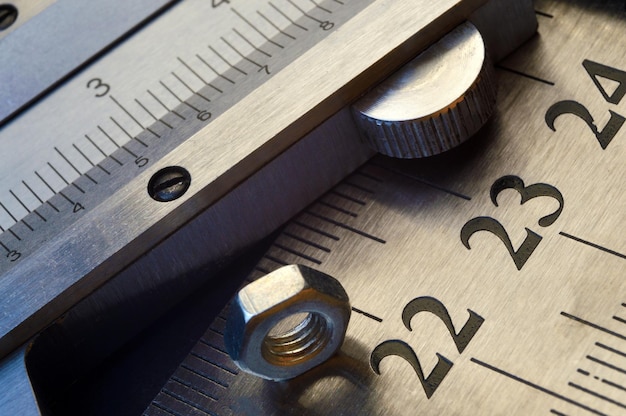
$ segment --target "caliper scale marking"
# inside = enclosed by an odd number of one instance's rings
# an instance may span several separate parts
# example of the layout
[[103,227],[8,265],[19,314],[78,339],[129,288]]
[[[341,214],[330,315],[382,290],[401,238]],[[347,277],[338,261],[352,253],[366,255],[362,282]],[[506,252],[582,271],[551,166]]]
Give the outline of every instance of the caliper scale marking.
[[[300,5],[303,1],[280,4],[269,2],[248,17],[234,7],[229,10],[241,23],[231,28],[229,34],[216,37],[218,43],[207,45],[205,54],[200,46],[193,63],[180,56],[175,59],[181,65],[180,70],[169,71],[171,78],[158,80],[155,87],[146,91],[146,98],[134,97],[131,102],[137,105],[136,110],[116,98],[113,88],[106,85],[109,100],[120,113],[107,116],[108,122],[101,121],[94,132],[85,133],[81,140],[70,144],[75,153],[70,154],[57,146],[52,149],[69,170],[61,172],[54,161],[48,161],[46,165],[52,172],[39,168],[35,173],[42,186],[51,192],[51,198],[59,195],[69,203],[73,211],[78,205],[86,210],[102,198],[90,191],[85,204],[83,198],[73,197],[70,187],[86,194],[81,178],[85,178],[95,185],[103,184],[107,187],[132,176],[132,170],[151,164],[182,140],[175,132],[178,127],[193,120],[197,130],[229,106],[229,102],[215,103],[221,95],[231,102],[238,98],[229,98],[240,93],[238,89],[249,91],[251,86],[239,87],[239,77],[247,78],[251,73],[244,69],[246,65],[253,66],[256,79],[273,74],[272,63],[279,54],[285,54],[288,46],[294,46],[297,38],[288,32],[303,33],[303,39],[312,38],[308,43],[315,42],[311,35],[317,32],[317,38],[333,31],[311,26],[311,22],[326,21],[311,18],[315,13],[332,14],[332,3],[321,8],[319,4]],[[8,247],[15,242],[22,244],[20,223],[29,230],[37,232],[17,258],[13,257],[0,262],[0,270],[5,270],[37,246],[39,240],[44,241],[52,227],[42,230],[30,217],[44,215],[36,210],[46,204],[61,212],[60,204],[52,199],[46,201],[43,195],[36,194],[40,206],[32,207],[16,200],[14,205],[5,205],[6,216],[0,225],[7,225],[0,230],[0,241]],[[77,217],[46,214],[49,223],[73,222]],[[193,87],[193,78],[203,83],[199,90]],[[149,118],[149,126],[141,121],[140,112]],[[98,179],[95,169],[105,174],[106,178]],[[236,55],[238,62],[230,61],[229,54]],[[286,65],[283,57],[276,70]],[[238,90],[231,90],[225,95],[228,85]],[[59,178],[64,185],[52,184]],[[125,172],[117,173],[117,169],[124,166]],[[223,71],[216,68],[222,65],[227,68]],[[111,151],[106,142],[115,145]],[[357,10],[366,5],[356,5]],[[98,78],[98,88],[103,82]],[[133,147],[132,142],[136,142],[139,147]],[[135,127],[140,132],[134,135]],[[180,93],[173,88],[181,88]]]

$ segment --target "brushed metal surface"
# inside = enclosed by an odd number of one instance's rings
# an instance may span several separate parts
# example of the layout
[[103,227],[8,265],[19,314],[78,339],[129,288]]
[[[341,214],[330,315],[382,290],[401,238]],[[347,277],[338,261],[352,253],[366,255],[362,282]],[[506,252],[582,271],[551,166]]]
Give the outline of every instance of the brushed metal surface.
[[15,27],[0,36],[0,98],[0,124],[6,119],[84,63],[157,11],[173,0],[121,1],[109,1],[105,2],[78,0],[49,0],[47,1],[16,1],[15,5],[23,16],[16,21]]
[[[5,354],[61,314],[77,301],[102,284],[156,244],[222,197],[235,186],[294,143],[298,139],[341,108],[369,85],[390,72],[409,56],[424,48],[433,40],[450,29],[484,2],[478,1],[445,1],[418,8],[408,1],[390,9],[382,2],[375,2],[345,23],[342,27],[299,57],[295,62],[248,95],[202,130],[115,192],[114,196],[87,212],[67,230],[51,238],[25,261],[17,264],[6,273],[0,283],[6,300],[2,305],[0,353]],[[157,169],[170,165],[183,165],[192,175],[192,186],[184,197],[170,204],[159,204],[146,197],[145,186],[149,178]],[[297,96],[283,93],[283,85],[289,85],[291,90],[315,92]],[[394,27],[393,31],[381,30],[384,22]],[[247,115],[245,124],[241,124],[241,114]]]
[[[533,0],[520,0],[512,2],[505,0],[492,0],[475,13],[471,15],[469,20],[478,28],[487,45],[487,49],[493,61],[498,62],[516,50],[517,46],[524,42],[536,32],[538,23]],[[492,24],[495,20],[499,24]]]
[[[36,369],[40,383],[61,386],[67,385],[82,377],[183,298],[211,279],[220,277],[217,273],[226,265],[232,262],[252,244],[267,236],[299,212],[302,204],[309,204],[373,155],[370,149],[361,144],[349,110],[345,109],[332,117],[196,218],[163,241],[92,294],[78,303],[30,342],[31,352],[37,356],[37,362],[46,364]],[[289,197],[275,197],[276,190]],[[310,157],[318,151],[321,158]]]
[[57,1],[58,0],[13,0],[10,4],[14,6],[18,11],[17,19],[12,24],[12,25],[5,29],[0,31],[0,40],[23,25],[35,16]]
[[[621,127],[604,151],[591,129],[578,117],[564,114],[556,121],[556,133],[546,124],[546,113],[560,100],[577,100],[584,104],[601,127],[609,120],[608,110],[624,115],[626,102],[608,103],[581,64],[587,59],[625,71],[623,32],[626,26],[620,3],[540,1],[535,5],[540,12],[540,35],[500,65],[500,102],[495,119],[472,140],[448,154],[428,160],[394,161],[379,157],[350,176],[342,184],[295,218],[251,276],[252,280],[286,263],[303,263],[339,279],[359,312],[353,314],[341,352],[326,364],[290,382],[273,383],[238,372],[223,352],[224,316],[218,317],[146,411],[150,416],[172,411],[185,415],[203,411],[219,415],[319,415],[334,414],[403,415],[407,414],[450,415],[617,415],[625,413],[626,353],[626,262],[626,195],[623,188],[626,131]],[[438,353],[454,363],[429,400],[412,365],[396,355],[382,359],[379,376],[370,367],[371,354],[382,342],[398,339],[413,349],[426,376],[435,368]],[[462,231],[473,218],[492,217],[500,221],[516,250],[532,231],[543,237],[523,266],[518,268],[502,240],[492,233],[481,230],[470,237],[470,250],[463,245]],[[543,195],[527,199],[511,188],[502,190],[494,203],[490,191],[500,178],[514,175],[522,179],[527,187],[540,183],[556,187],[563,199]],[[403,322],[403,311],[413,299],[425,296],[436,298],[445,306],[455,329],[448,329],[439,316],[422,312],[410,320],[410,330]],[[468,309],[485,319],[461,353],[452,338],[469,319]],[[537,221],[555,211],[559,217],[550,225]],[[619,84],[601,81],[610,95]]]
[[26,349],[21,347],[4,359],[0,368],[0,380],[2,380],[2,392],[0,395],[0,409],[4,415],[19,415],[40,416],[41,414],[38,403],[29,378],[25,363]]

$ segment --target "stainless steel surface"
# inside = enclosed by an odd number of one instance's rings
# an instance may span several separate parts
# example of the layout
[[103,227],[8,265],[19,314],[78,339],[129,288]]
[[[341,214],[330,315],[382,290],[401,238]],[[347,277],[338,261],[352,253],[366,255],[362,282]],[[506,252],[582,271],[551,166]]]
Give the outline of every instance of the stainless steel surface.
[[499,62],[517,49],[517,45],[523,43],[537,31],[537,20],[533,0],[519,0],[512,2],[505,0],[492,0],[475,13],[471,15],[469,19],[479,30],[486,44],[489,55],[493,62]]
[[3,5],[11,5],[18,11],[16,20],[8,27],[0,31],[0,40],[27,22],[35,16],[57,1],[58,0],[13,0],[9,3],[4,2]]
[[496,85],[491,61],[488,57],[483,38],[474,25],[466,22],[453,30],[363,97],[353,104],[353,112],[367,142],[372,148],[384,155],[401,158],[418,158],[432,156],[454,148],[473,136],[487,121],[493,112],[496,102]]
[[[42,361],[47,363],[46,375],[58,383],[69,383],[89,372],[99,363],[187,295],[194,292],[209,279],[216,279],[216,274],[228,263],[236,260],[251,244],[264,238],[299,212],[302,204],[309,204],[373,155],[371,150],[361,144],[349,110],[345,109],[320,126],[204,212],[116,276],[108,283],[80,302],[42,333],[34,342]],[[267,190],[279,190],[290,198],[278,196]],[[325,157],[320,159],[310,157],[317,152]],[[42,344],[42,338],[52,341]]]
[[[358,164],[369,152],[347,140],[355,131],[344,110],[302,142],[288,146],[367,88],[380,80],[470,14],[474,20],[486,8],[470,13],[485,1],[451,1],[418,8],[408,2],[388,11],[381,1],[358,2],[341,9],[339,1],[312,2],[300,1],[246,2],[246,9],[198,0],[182,2],[58,88],[0,130],[0,141],[7,152],[0,152],[3,180],[0,184],[0,231],[0,247],[7,252],[0,264],[3,292],[1,355],[5,353],[113,276],[117,276],[92,297],[82,301],[54,324],[71,347],[62,353],[73,358],[107,353],[158,313],[151,308],[169,306],[182,293],[198,286],[188,275],[222,261],[271,230]],[[227,171],[212,190],[196,191],[180,212],[175,209],[156,212],[145,191],[149,177],[168,162],[157,162],[166,154],[180,161],[190,159],[208,175],[201,182],[213,181],[212,169]],[[250,136],[263,143],[260,153],[230,152],[229,142]],[[282,186],[297,195],[286,203],[265,190]],[[207,42],[218,51],[208,62],[218,68],[213,74],[203,62]],[[36,314],[13,333],[10,322],[18,322],[25,309]],[[211,101],[208,114],[204,94],[223,89],[225,98]],[[305,102],[294,104],[294,91],[315,91]],[[321,137],[323,145],[338,151],[331,157],[314,145]],[[515,28],[525,34],[535,26],[531,18]],[[112,337],[98,331],[123,322]],[[219,117],[220,124],[205,130],[202,122]],[[4,360],[2,370],[14,368],[12,355]],[[278,107],[265,111],[263,102],[277,103]],[[144,231],[139,246],[128,243]],[[328,17],[324,8],[332,9],[332,22],[319,19]],[[219,135],[213,143],[202,143],[202,138]],[[2,411],[16,404],[10,400],[2,402]],[[224,163],[216,167],[209,163],[224,156]],[[227,43],[234,39],[243,56]],[[184,152],[179,143],[192,136]],[[73,300],[58,299],[59,289]],[[279,98],[285,85],[290,85],[283,101]],[[244,113],[246,126],[237,128]],[[257,172],[240,187],[240,180]],[[290,31],[301,34],[291,42]],[[281,133],[267,143],[272,131]],[[216,22],[208,32],[206,21]],[[22,382],[14,384],[28,385],[24,371]],[[377,41],[378,47],[370,49],[371,40]],[[238,86],[228,89],[229,80]],[[78,280],[87,272],[88,280]],[[389,24],[395,31],[383,30]]]
[[[165,144],[157,148],[166,153],[158,162],[148,163],[141,153],[127,164],[143,169],[125,169],[121,179],[111,180],[87,197],[93,203],[87,210],[76,197],[77,188],[96,185],[84,174],[66,189],[70,196],[59,193],[51,200],[52,204],[73,202],[62,218],[70,219],[42,225],[41,239],[33,246],[22,243],[5,232],[7,260],[17,260],[5,266],[0,288],[6,300],[2,303],[0,353],[5,354],[59,316],[71,306],[98,287],[221,198],[238,184],[285,150],[301,137],[340,109],[364,89],[396,68],[406,57],[423,49],[435,38],[443,34],[483,3],[479,1],[445,1],[425,6],[418,11],[413,5],[403,3],[391,9],[380,1],[346,7],[336,5],[333,14],[338,30],[309,39],[306,51],[289,58],[290,64],[259,85],[250,92],[239,86],[236,104],[221,103],[223,113],[170,152]],[[182,198],[167,204],[158,203],[148,197],[146,187],[150,177],[163,166],[184,166],[192,175],[192,186]],[[28,233],[26,222],[39,221],[34,211],[11,229]],[[156,121],[153,127],[166,137],[185,137],[184,131],[166,134],[167,127]],[[94,74],[86,73],[75,80],[84,92]],[[128,141],[156,140],[150,130],[145,130]],[[78,90],[71,88],[63,88],[51,102]],[[193,107],[184,113],[203,119],[204,111],[194,112]],[[119,59],[106,59],[102,64],[119,67]],[[283,93],[285,84],[293,91],[303,91],[301,95]],[[13,247],[22,244],[33,251],[22,253]],[[201,98],[194,95],[193,100],[181,106],[197,104]],[[96,82],[92,87],[103,92],[106,88]],[[90,172],[105,176],[97,165]],[[394,31],[380,30],[385,24],[393,26]],[[220,76],[227,77],[236,71],[231,68]],[[317,24],[319,33],[330,26]],[[121,148],[116,155],[133,150]],[[247,68],[254,65],[242,58]],[[88,125],[76,119],[75,125]],[[27,137],[22,133],[8,137]],[[67,163],[67,170],[72,171],[72,163]],[[372,40],[379,46],[372,49]],[[12,130],[12,123],[3,132]],[[110,156],[106,163],[115,163]],[[301,19],[311,20],[301,13]],[[90,96],[95,91],[86,89]],[[62,158],[63,152],[54,152]]]
[[40,416],[41,414],[36,397],[31,384],[26,367],[25,358],[27,352],[25,348],[20,348],[4,359],[0,368],[0,378],[2,385],[2,391],[0,395],[0,410],[3,415],[19,415]]
[[[380,157],[358,170],[290,223],[251,276],[251,281],[285,263],[301,263],[337,277],[350,295],[353,314],[343,346],[336,358],[290,382],[274,383],[240,373],[223,353],[223,317],[217,317],[147,410],[149,416],[172,410],[183,415],[197,409],[218,415],[401,415],[418,413],[429,415],[622,415],[626,404],[626,326],[626,286],[624,282],[626,251],[626,197],[623,188],[626,131],[619,117],[625,114],[626,63],[622,33],[626,28],[621,2],[537,1],[540,20],[539,35],[499,65],[500,99],[494,119],[472,140],[446,154],[427,160],[399,161]],[[586,106],[594,121],[562,111],[572,109],[571,100]],[[619,127],[601,133],[609,122]]]
[[92,0],[44,0],[12,2],[23,15],[6,34],[0,34],[0,119],[1,123],[73,71],[161,8],[168,4],[171,0],[148,0],[128,2],[122,0],[101,2]]
[[292,379],[325,362],[336,353],[343,343],[351,312],[348,295],[336,279],[309,267],[298,265],[288,265],[280,268],[246,286],[238,292],[231,305],[224,335],[225,347],[233,361],[241,370],[264,379],[278,381]]

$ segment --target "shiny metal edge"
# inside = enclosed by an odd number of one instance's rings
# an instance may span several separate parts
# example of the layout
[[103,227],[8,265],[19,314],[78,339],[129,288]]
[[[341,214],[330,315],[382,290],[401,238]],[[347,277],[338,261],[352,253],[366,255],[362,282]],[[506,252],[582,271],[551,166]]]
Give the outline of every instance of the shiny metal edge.
[[26,350],[26,346],[17,350],[0,362],[0,380],[2,380],[2,392],[0,395],[0,414],[7,415],[40,416],[41,414],[27,371],[25,362]]
[[[462,21],[485,2],[478,0],[453,1],[445,0],[418,9],[409,1],[392,8],[380,1],[370,6],[333,34],[303,55],[291,66],[274,77],[144,173],[120,190],[104,204],[90,212],[65,233],[50,241],[48,245],[9,272],[0,284],[0,291],[7,297],[1,309],[0,355],[5,355],[165,238],[214,203],[320,123],[343,107],[371,85],[387,75]],[[184,165],[194,178],[189,192],[182,198],[167,205],[152,201],[144,191],[148,180],[161,166]],[[286,84],[294,91],[314,91],[314,94],[285,94],[281,92]],[[380,30],[386,23],[393,26],[393,31]],[[49,271],[44,277],[41,270]]]
[[14,6],[18,11],[17,18],[10,27],[0,31],[0,41],[25,24],[31,19],[59,0],[12,0],[9,4]]
[[70,382],[80,377],[159,316],[211,278],[246,248],[259,241],[286,222],[323,193],[335,185],[375,153],[361,142],[350,112],[346,108],[324,123],[211,207],[75,306],[51,326],[44,330],[32,343],[32,351],[38,355],[37,362],[47,362],[46,369],[38,369],[40,378],[49,378],[56,385]]
[[0,39],[0,55],[2,59],[0,70],[0,123],[27,104],[64,77],[122,36],[173,0],[145,0],[129,2],[121,0],[110,0],[105,2],[78,0],[58,0],[46,8],[32,15],[29,19]]
[[502,0],[492,0],[468,18],[479,30],[484,39],[491,58],[494,62],[498,62],[511,53],[520,45],[536,33],[538,24],[533,0],[518,0],[514,1]]

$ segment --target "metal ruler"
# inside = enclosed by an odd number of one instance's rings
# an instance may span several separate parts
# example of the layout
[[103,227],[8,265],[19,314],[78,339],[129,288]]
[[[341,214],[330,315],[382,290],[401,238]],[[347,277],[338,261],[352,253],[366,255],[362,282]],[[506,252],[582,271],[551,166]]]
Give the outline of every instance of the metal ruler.
[[[536,1],[541,34],[500,65],[500,102],[495,119],[471,143],[447,155],[412,163],[373,159],[291,222],[251,279],[284,263],[306,263],[338,278],[348,290],[354,309],[346,343],[338,357],[294,382],[275,384],[238,373],[223,353],[220,316],[147,410],[146,414],[415,414],[622,414],[626,405],[623,257],[622,137],[624,76],[622,4]],[[294,139],[313,128],[395,67],[479,6],[481,2],[439,2],[419,10],[406,2],[391,7],[384,2],[278,0],[243,8],[233,2],[184,2],[44,98],[37,106],[6,121],[0,133],[4,178],[0,191],[4,290],[2,335],[4,355],[192,219],[260,167],[291,146]],[[181,164],[192,173],[190,193],[165,205],[147,198],[146,185],[161,167]],[[324,90],[311,100],[279,99],[277,91],[284,87]],[[327,179],[332,184],[370,155],[355,145],[354,158]],[[377,19],[396,22],[394,33],[375,33]],[[350,142],[353,127],[346,121],[344,134],[335,132],[329,141]],[[322,60],[327,73],[306,72],[307,65]],[[213,239],[228,247],[231,241],[221,235],[203,239],[203,251]],[[225,150],[227,142],[250,139],[244,148]],[[481,320],[476,331],[462,333],[467,321]],[[247,130],[232,130],[241,117],[247,117]],[[428,305],[423,313],[410,314],[415,302]],[[199,47],[188,40],[206,36]],[[121,61],[134,70],[120,72]],[[254,231],[262,235],[276,223]],[[173,267],[166,258],[157,268]],[[207,29],[206,15],[217,24]],[[158,42],[172,47],[151,49]],[[367,52],[366,63],[354,63]]]
[[[2,164],[5,179],[0,190],[1,249],[5,251],[0,266],[2,292],[6,300],[2,304],[0,352],[6,354],[181,228],[223,197],[366,89],[476,10],[484,1],[438,2],[419,11],[407,3],[390,9],[380,2],[307,1],[255,2],[254,7],[220,2],[192,1],[182,2],[52,92],[25,113],[12,112],[2,128]],[[214,256],[195,245],[204,263],[218,262],[256,240],[288,218],[303,201],[298,196],[284,206],[291,208],[258,226],[220,229],[209,244],[218,249]],[[168,166],[183,167],[191,176],[188,193],[166,204],[150,198],[146,188]],[[334,152],[356,160],[343,166],[325,159],[329,172],[324,189],[357,165],[367,154],[357,142],[350,151]],[[377,48],[363,36],[383,22],[394,22],[394,30],[381,32]],[[22,31],[39,29],[35,19],[9,34],[2,42],[8,42]],[[314,95],[283,94],[285,86],[296,91],[315,91]],[[149,274],[180,274],[157,266]],[[183,256],[195,249],[174,244]],[[291,184],[304,193],[311,190]],[[330,146],[343,146],[326,139]]]
[[501,64],[498,115],[471,143],[449,154],[428,160],[404,162],[377,157],[360,168],[291,221],[249,277],[249,282],[285,264],[301,263],[339,278],[352,299],[353,313],[345,342],[338,356],[301,377],[282,383],[266,381],[239,371],[225,352],[222,336],[227,310],[218,316],[144,413],[148,415],[327,415],[481,414],[558,415],[626,415],[626,312],[624,203],[621,181],[624,176],[623,113],[626,81],[624,45],[617,41],[625,23],[619,7],[540,1],[536,5],[540,19],[539,36]]

